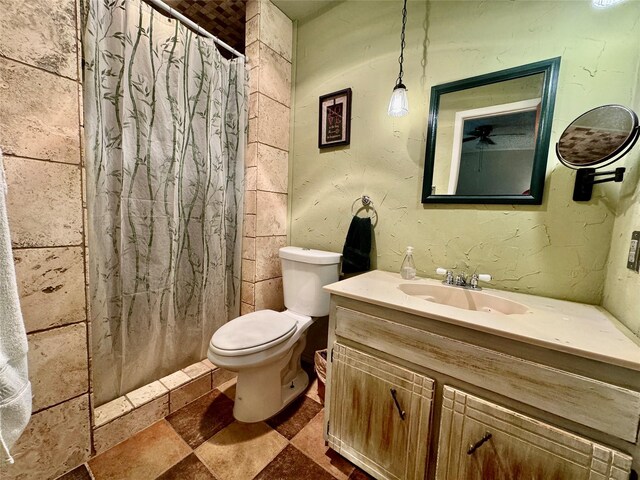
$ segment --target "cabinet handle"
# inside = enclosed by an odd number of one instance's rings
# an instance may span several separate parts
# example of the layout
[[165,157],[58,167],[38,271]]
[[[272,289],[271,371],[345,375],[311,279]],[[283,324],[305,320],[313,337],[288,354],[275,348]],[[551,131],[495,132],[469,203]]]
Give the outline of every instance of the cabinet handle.
[[404,410],[402,410],[402,409],[397,398],[397,393],[396,389],[390,389],[391,394],[393,398],[394,402],[399,414],[401,419],[404,420],[406,415]]
[[488,432],[486,432],[482,438],[474,444],[470,444],[468,449],[467,454],[470,455],[472,454],[486,442],[490,439],[492,438],[492,434]]

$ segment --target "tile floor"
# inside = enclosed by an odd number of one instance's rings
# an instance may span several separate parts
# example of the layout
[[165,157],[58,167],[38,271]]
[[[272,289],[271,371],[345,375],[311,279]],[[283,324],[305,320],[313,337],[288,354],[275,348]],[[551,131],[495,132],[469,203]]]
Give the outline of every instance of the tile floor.
[[323,410],[317,390],[317,380],[312,376],[310,386],[306,392],[279,414],[265,422],[246,424],[235,421],[232,412],[235,389],[235,378],[96,457],[63,476],[57,480],[123,480],[127,479],[138,480],[289,480],[363,480],[372,478],[326,447],[322,436],[323,422]]

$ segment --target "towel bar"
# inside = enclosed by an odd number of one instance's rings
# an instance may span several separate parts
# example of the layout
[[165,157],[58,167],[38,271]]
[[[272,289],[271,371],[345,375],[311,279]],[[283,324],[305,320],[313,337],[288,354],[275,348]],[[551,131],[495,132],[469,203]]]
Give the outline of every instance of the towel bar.
[[[370,216],[372,219],[372,224],[374,228],[377,224],[378,220],[378,215],[371,197],[367,195],[363,195],[363,196],[356,198],[352,204],[351,209],[352,216],[356,216],[362,209],[368,212],[370,208],[373,212]],[[361,206],[357,207],[357,204],[360,200]]]

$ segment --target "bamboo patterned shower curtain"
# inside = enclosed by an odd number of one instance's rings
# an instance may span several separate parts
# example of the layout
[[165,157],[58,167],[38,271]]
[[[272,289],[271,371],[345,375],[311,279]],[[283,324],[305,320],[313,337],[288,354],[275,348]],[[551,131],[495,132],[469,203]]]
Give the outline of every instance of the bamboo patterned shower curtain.
[[87,0],[83,5],[84,89],[90,280],[90,299],[94,401],[99,405],[205,357],[208,343],[216,328],[237,315],[239,307],[240,260],[244,146],[246,135],[246,78],[244,60],[225,60],[210,40],[193,33],[177,21],[169,19],[139,0]]

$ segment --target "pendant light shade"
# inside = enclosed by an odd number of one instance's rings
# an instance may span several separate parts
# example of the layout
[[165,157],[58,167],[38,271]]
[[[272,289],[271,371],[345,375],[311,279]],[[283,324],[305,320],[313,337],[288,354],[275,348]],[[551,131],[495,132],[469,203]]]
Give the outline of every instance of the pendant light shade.
[[388,115],[394,117],[399,117],[407,115],[409,110],[408,105],[407,89],[404,84],[400,83],[394,87],[388,109]]
[[602,9],[610,7],[618,3],[620,3],[625,0],[592,0],[592,5],[596,8],[602,8]]
[[403,56],[405,45],[405,32],[407,13],[406,8],[407,0],[404,0],[402,15],[401,48],[400,56],[398,60],[399,64],[399,74],[391,98],[388,109],[388,116],[398,117],[407,115],[409,111],[408,103],[407,90],[406,86],[402,83],[403,71]]

